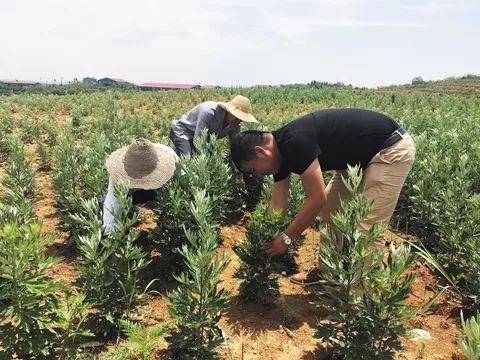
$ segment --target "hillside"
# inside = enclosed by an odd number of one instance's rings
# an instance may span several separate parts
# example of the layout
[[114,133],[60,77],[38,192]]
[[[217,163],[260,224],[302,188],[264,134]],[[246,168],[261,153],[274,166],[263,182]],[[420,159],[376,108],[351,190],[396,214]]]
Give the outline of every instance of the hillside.
[[393,85],[376,89],[380,91],[401,91],[412,92],[416,91],[429,93],[446,94],[480,94],[480,76],[476,75],[467,75],[462,77],[450,77],[442,80],[430,81],[423,81],[420,77],[413,79],[410,84],[398,85]]

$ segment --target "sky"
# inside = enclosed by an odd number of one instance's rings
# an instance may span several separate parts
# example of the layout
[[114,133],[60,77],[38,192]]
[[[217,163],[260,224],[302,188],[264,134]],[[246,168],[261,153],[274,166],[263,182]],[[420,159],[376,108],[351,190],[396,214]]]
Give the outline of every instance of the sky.
[[173,1],[155,0],[5,0],[0,2],[0,79],[66,81],[87,76],[121,78],[137,83],[150,81],[161,82],[212,84],[224,86],[248,86],[258,84],[308,83],[312,80],[334,82],[370,87],[406,83],[419,76],[426,80],[480,73],[480,0],[403,0],[310,0],[177,0]]

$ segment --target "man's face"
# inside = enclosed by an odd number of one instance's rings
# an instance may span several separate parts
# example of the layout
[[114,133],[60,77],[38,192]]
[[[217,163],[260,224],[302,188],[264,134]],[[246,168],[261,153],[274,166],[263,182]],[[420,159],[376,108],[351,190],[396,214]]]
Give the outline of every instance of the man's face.
[[242,163],[242,170],[246,172],[250,172],[254,173],[258,175],[271,175],[277,173],[280,165],[280,161],[272,153],[272,152],[259,146],[255,148],[256,157],[253,159]]

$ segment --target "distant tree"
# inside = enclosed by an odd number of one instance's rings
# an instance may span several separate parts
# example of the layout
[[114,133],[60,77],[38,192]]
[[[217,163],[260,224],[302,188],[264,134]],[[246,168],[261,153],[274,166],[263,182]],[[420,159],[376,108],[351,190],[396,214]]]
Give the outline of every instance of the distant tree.
[[417,76],[412,79],[411,84],[414,85],[424,84],[425,82],[421,76]]

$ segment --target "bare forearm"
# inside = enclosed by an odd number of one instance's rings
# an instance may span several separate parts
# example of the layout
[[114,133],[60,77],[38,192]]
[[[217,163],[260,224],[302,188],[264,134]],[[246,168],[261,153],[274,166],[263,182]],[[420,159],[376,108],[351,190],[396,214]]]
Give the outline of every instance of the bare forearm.
[[302,207],[296,217],[290,225],[285,231],[285,232],[290,238],[295,239],[301,236],[301,235],[313,222],[320,211],[321,207],[323,206],[323,202],[315,201],[309,201],[307,200]]
[[287,199],[280,199],[274,200],[276,199],[272,198],[269,208],[270,213],[272,213],[276,210],[279,210],[283,212],[287,209],[288,203]]
[[274,210],[279,210],[283,212],[287,209],[288,203],[288,196],[290,181],[290,175],[287,178],[278,183],[274,183],[272,191],[272,195],[269,208],[270,213],[273,213]]

